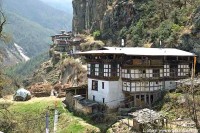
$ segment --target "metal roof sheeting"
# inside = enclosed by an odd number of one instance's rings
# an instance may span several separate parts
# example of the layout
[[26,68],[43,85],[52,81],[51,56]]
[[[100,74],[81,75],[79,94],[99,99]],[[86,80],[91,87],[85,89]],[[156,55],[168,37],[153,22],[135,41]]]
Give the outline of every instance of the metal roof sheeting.
[[192,53],[185,51],[173,48],[151,48],[135,47],[104,47],[103,49],[105,50],[95,50],[83,52],[75,53],[76,54],[84,55],[89,54],[119,54],[130,55],[143,56],[141,55],[150,56],[197,56],[193,53]]
[[135,112],[129,113],[129,115],[134,117],[135,121],[136,120],[140,123],[147,123],[152,122],[156,120],[162,119],[163,118],[162,114],[157,112],[153,110],[147,109],[149,108],[143,108],[145,109],[138,110]]

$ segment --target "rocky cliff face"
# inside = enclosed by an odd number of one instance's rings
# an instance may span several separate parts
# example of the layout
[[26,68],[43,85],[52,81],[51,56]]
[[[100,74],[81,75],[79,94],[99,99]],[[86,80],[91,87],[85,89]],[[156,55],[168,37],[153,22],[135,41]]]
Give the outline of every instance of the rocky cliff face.
[[97,30],[101,31],[101,38],[107,46],[111,45],[112,46],[114,45],[119,46],[122,38],[125,39],[126,46],[139,46],[156,47],[160,47],[160,41],[162,41],[162,47],[173,47],[197,53],[198,55],[200,52],[199,48],[200,43],[199,42],[200,38],[199,36],[200,32],[199,28],[200,20],[200,13],[199,6],[200,2],[199,0],[195,0],[191,3],[190,1],[171,1],[165,0],[161,1],[157,0],[148,0],[144,1],[134,0],[73,0],[73,7],[74,11],[73,16],[73,31],[77,33],[92,33]]
[[73,7],[74,11],[73,16],[73,30],[76,32],[81,32],[92,29],[100,29],[102,21],[102,19],[107,8],[107,0],[73,0]]
[[132,22],[136,19],[138,18],[137,13],[137,12],[132,1],[126,1],[106,0],[73,0],[73,6],[74,10],[73,17],[73,31],[76,32],[89,32],[91,33],[96,30],[99,30],[103,33],[102,36],[103,39],[116,39],[117,35],[116,31],[120,30],[125,26],[129,27]]
[[0,55],[3,55],[1,56],[2,58],[2,64],[5,66],[11,66],[21,62],[25,62],[28,61],[28,57],[26,61],[26,58],[23,57],[27,57],[23,52],[22,50],[24,50],[20,47],[16,47],[16,45],[12,44],[13,45],[8,45],[0,46]]
[[133,2],[128,0],[124,1],[116,0],[73,0],[73,7],[74,11],[73,16],[73,31],[76,32],[82,33],[84,32],[91,33],[96,30],[100,30],[102,33],[102,39],[113,39],[111,40],[119,39],[118,36],[118,32],[116,31],[119,31],[125,26],[129,27],[133,21],[137,18],[137,11],[135,10]]

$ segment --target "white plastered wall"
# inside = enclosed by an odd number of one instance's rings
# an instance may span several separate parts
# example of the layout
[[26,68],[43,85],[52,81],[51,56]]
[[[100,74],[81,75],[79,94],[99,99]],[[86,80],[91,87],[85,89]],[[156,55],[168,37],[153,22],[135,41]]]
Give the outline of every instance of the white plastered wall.
[[[88,78],[88,99],[93,100],[93,96],[95,96],[95,101],[102,103],[103,103],[103,97],[104,99],[104,103],[110,108],[115,108],[119,106],[120,102],[124,100],[124,95],[122,91],[122,82],[121,80],[117,81],[108,81],[93,79]],[[98,91],[94,90],[92,90],[92,80],[98,81]],[[104,82],[104,89],[102,89],[102,82]]]
[[175,89],[177,86],[175,81],[165,81],[165,90],[168,90]]

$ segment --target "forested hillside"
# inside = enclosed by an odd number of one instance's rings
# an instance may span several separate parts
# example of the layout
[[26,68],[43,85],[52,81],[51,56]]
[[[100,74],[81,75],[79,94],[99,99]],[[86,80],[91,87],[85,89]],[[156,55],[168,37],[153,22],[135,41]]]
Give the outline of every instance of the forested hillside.
[[126,46],[135,46],[156,47],[160,47],[160,42],[162,43],[161,47],[174,47],[193,52],[197,53],[199,56],[200,34],[200,0],[171,0],[173,1],[165,0],[123,0],[101,0],[85,1],[73,0],[74,17],[73,22],[73,29],[75,32],[88,33],[93,33],[96,31],[100,31],[101,35],[101,39],[108,45],[112,45],[114,44],[119,46],[122,38],[125,39]]
[[32,76],[33,72],[37,69],[39,69],[40,64],[41,64],[49,59],[49,56],[47,52],[42,54],[41,54],[37,56],[26,62],[24,62],[14,65],[16,66],[9,67],[6,71],[6,73],[10,76],[16,78],[14,79],[18,79],[18,81],[25,80],[28,76]]
[[9,35],[11,40],[10,39],[10,43],[12,46],[15,42],[16,43],[22,47],[29,57],[32,57],[37,55],[43,52],[48,50],[51,40],[50,36],[54,34],[55,33],[53,30],[45,28],[37,23],[29,20],[16,14],[17,13],[10,12],[6,12],[6,15],[8,19],[8,23],[6,26],[6,31]]
[[35,22],[46,28],[52,29],[57,31],[61,29],[65,29],[69,30],[71,29],[71,25],[72,15],[70,15],[67,13],[57,9],[51,7],[47,4],[43,2],[40,0],[3,0],[3,6],[6,11],[14,12],[15,13],[34,22]]
[[[8,37],[9,35],[9,42],[5,42],[9,44],[10,45],[3,45],[1,42],[0,44],[4,49],[5,53],[3,53],[9,57],[14,57],[15,55],[19,55],[18,51],[16,51],[16,49],[13,44],[15,43],[19,45],[19,46],[23,48],[23,52],[29,57],[33,57],[38,55],[49,50],[49,45],[51,42],[51,38],[50,36],[55,34],[57,32],[62,29],[69,30],[71,29],[71,22],[72,16],[65,12],[54,8],[46,4],[39,0],[4,0],[2,2],[2,7],[7,19],[7,22],[4,28],[4,33],[5,31]],[[13,61],[16,63],[22,61],[17,59]],[[7,61],[12,60],[8,58],[5,60]],[[12,52],[12,56],[10,55]]]
[[[7,42],[0,41],[1,53],[4,57],[3,61],[3,65],[9,66],[18,63],[20,63],[12,67],[7,70],[8,74],[11,76],[17,77],[22,79],[32,74],[39,65],[45,61],[48,57],[47,51],[49,50],[49,46],[51,43],[51,36],[57,33],[61,30],[71,30],[72,20],[72,13],[65,12],[61,10],[55,8],[46,3],[41,0],[2,0],[2,8],[5,15],[7,19],[6,25],[4,27],[4,31],[8,37]],[[15,43],[20,46],[23,53],[32,59],[30,61],[21,63],[23,61],[23,57],[21,57],[19,50],[16,49]],[[70,3],[67,7],[71,7]]]

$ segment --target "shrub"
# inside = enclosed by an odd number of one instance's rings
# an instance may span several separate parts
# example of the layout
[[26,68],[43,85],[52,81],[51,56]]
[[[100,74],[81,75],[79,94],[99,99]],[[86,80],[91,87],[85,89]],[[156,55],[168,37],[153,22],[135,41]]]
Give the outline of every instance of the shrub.
[[95,40],[96,40],[100,39],[101,35],[101,32],[98,30],[97,30],[93,32],[93,36]]

